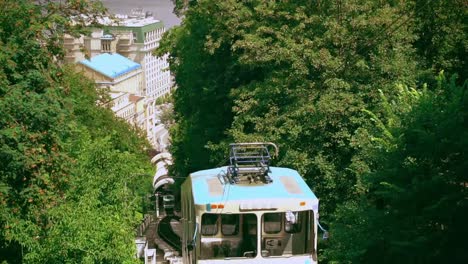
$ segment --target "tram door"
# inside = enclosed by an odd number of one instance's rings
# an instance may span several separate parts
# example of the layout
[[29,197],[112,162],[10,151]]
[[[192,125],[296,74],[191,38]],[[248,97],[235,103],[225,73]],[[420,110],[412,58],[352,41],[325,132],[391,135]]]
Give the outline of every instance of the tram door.
[[242,240],[243,246],[242,244],[243,250],[242,248],[243,253],[242,256],[245,257],[250,258],[254,258],[257,254],[257,216],[254,214],[244,214],[243,221]]

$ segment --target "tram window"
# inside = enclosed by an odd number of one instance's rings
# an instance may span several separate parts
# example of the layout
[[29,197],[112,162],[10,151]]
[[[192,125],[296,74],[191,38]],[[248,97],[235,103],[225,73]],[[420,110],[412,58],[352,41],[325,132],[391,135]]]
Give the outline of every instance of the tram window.
[[275,234],[280,232],[281,230],[281,222],[284,214],[282,213],[265,213],[263,216],[263,222],[264,232],[268,234]]
[[216,214],[203,214],[202,219],[201,227],[201,231],[202,235],[209,236],[216,235],[218,231],[218,215]]
[[278,214],[281,216],[280,221],[284,223],[284,230],[274,234],[266,232],[269,231],[278,230],[271,227],[267,228],[267,225],[272,216],[267,213],[263,215],[263,228],[264,232],[261,238],[262,243],[261,252],[263,257],[272,257],[285,256],[309,254],[313,254],[314,249],[313,245],[315,238],[313,212],[311,211],[291,211]]
[[221,216],[221,228],[222,234],[228,236],[237,235],[239,230],[238,231],[239,223],[239,215],[237,214],[224,214],[222,215]]
[[[219,222],[221,226],[221,235],[219,232],[211,233],[208,235],[203,234],[200,239],[200,252],[199,259],[213,259],[236,258],[255,258],[257,255],[257,243],[258,239],[257,230],[257,218],[255,214],[223,214],[221,215],[207,214],[202,215],[202,226],[211,223],[217,226]],[[216,218],[212,216],[220,216]]]
[[298,233],[301,231],[302,223],[302,218],[304,217],[303,213],[299,214],[299,212],[293,212],[289,211],[285,213],[285,231],[288,233]]

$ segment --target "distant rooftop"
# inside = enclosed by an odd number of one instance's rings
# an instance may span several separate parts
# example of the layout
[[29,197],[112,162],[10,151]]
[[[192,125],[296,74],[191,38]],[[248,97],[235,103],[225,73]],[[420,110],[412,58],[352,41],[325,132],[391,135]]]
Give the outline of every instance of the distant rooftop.
[[134,103],[138,102],[139,101],[144,99],[144,97],[139,96],[132,94],[129,95],[129,100]]
[[152,16],[143,16],[121,15],[117,14],[114,18],[105,17],[98,22],[104,26],[104,31],[132,31],[136,39],[136,43],[145,43],[145,33],[160,29],[164,29],[164,23],[161,21],[156,19]]
[[115,14],[114,17],[115,18],[105,17],[99,20],[101,24],[107,26],[114,26],[135,27],[141,27],[152,24],[157,23],[162,21],[154,18],[152,12],[147,11],[145,12],[141,9],[137,8],[132,10],[132,13],[129,15],[119,14]]
[[115,78],[119,76],[137,69],[141,68],[141,65],[119,54],[115,53],[113,54],[105,53],[93,57],[89,60],[86,59],[79,62],[84,65],[111,78]]
[[[124,14],[115,14],[110,17],[106,16],[97,18],[97,21],[100,25],[110,27],[128,27],[139,28],[150,25],[156,24],[160,27],[164,27],[164,24],[159,20],[154,18],[153,13],[148,11],[145,12],[141,9],[132,10],[132,14],[128,15]],[[76,23],[78,21],[83,21],[89,26],[94,19],[86,15],[82,14],[80,15],[71,17],[72,23]]]
[[126,15],[116,14],[114,19],[108,18],[110,17],[105,17],[99,20],[99,23],[105,26],[114,26],[135,27],[142,27],[148,25],[150,25],[155,23],[162,22],[161,21],[151,16],[152,17],[135,17]]

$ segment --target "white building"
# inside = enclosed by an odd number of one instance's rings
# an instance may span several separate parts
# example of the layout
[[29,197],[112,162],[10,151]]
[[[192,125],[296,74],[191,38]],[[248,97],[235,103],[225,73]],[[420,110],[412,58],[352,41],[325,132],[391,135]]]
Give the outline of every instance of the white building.
[[117,116],[123,118],[129,123],[137,126],[143,130],[147,130],[145,102],[143,95],[143,84],[142,77],[143,73],[140,65],[118,54],[110,54],[106,53],[95,56],[89,60],[85,59],[79,62],[76,67],[83,72],[84,75],[94,80],[99,87],[109,89],[111,100],[111,108]]
[[129,93],[141,96],[144,96],[144,92],[143,73],[141,65],[119,54],[104,53],[93,57],[90,59],[81,60],[77,65],[77,69],[81,70],[86,76],[94,80],[102,88],[108,88],[112,91],[117,91]]
[[133,117],[135,114],[135,108],[129,98],[130,93],[120,92],[110,92],[110,95],[112,99],[112,105],[111,109],[114,111],[115,115],[124,119],[128,122],[132,124],[134,123],[133,121]]
[[143,85],[142,90],[134,94],[144,97],[146,122],[145,126],[149,141],[155,148],[159,147],[155,134],[157,133],[156,128],[158,124],[158,118],[156,115],[156,99],[170,93],[172,85],[172,78],[168,67],[167,56],[159,57],[153,56],[153,53],[158,46],[165,29],[164,24],[160,21],[153,18],[149,13],[145,14],[140,11],[129,16],[118,15],[116,20],[107,19],[102,22],[104,27],[100,29],[93,29],[90,36],[82,36],[78,39],[71,36],[66,36],[64,40],[64,45],[68,52],[65,57],[66,61],[73,63],[105,53],[117,53],[141,65],[143,73]]

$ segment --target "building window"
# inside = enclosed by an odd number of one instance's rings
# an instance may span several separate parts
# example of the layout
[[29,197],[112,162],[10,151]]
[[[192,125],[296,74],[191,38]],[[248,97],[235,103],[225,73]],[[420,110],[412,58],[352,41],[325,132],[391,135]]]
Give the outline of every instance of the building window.
[[102,40],[101,43],[101,48],[102,52],[111,52],[111,40]]

